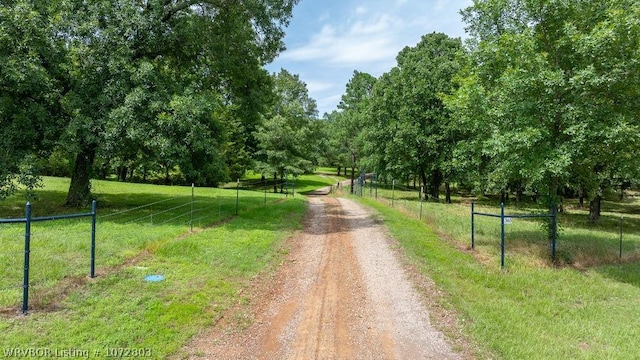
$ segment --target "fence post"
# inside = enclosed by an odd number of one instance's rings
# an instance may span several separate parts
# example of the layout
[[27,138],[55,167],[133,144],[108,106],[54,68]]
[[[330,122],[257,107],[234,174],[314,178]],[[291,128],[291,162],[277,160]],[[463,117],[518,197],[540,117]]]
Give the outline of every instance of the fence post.
[[239,177],[237,180],[237,188],[236,205],[236,216],[238,215],[239,203]]
[[552,266],[555,267],[556,261],[556,257],[557,235],[557,205],[553,203],[552,208],[552,261]]
[[501,203],[501,267],[502,271],[504,269],[505,255],[505,234],[504,227],[505,229],[504,218],[505,220],[504,211],[504,203]]
[[90,276],[91,278],[95,278],[95,253],[96,227],[96,223],[97,205],[96,200],[92,200],[92,217],[91,240],[91,253]]
[[474,203],[472,200],[471,205],[471,249],[474,249],[475,245],[474,236],[474,217],[475,213],[474,208]]
[[24,256],[24,266],[23,289],[23,294],[22,313],[26,315],[28,308],[29,275],[30,255],[30,238],[31,216],[31,203],[27,202],[25,210],[25,233]]
[[391,207],[394,207],[395,184],[395,180],[392,180],[392,198]]
[[420,194],[419,192],[420,200],[420,214],[419,219],[422,220],[423,204],[423,186],[421,186],[420,189]]
[[375,178],[375,197],[377,200],[378,196],[378,174],[376,173],[374,174]]
[[619,255],[620,261],[622,258],[622,250],[623,232],[623,217],[621,214],[620,219],[620,231],[619,250]]
[[190,230],[192,233],[193,229],[193,217],[194,199],[194,183],[192,183],[191,201],[191,205],[190,222]]

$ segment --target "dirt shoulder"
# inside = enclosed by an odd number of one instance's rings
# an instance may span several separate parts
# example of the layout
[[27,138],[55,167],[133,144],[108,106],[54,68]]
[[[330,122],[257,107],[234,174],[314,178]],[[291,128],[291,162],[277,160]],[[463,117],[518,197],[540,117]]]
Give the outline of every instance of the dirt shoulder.
[[454,359],[470,357],[454,351],[443,335],[431,325],[428,310],[394,251],[384,229],[358,204],[349,200],[324,197],[311,197],[304,231],[290,239],[290,252],[274,278],[265,283],[259,284],[247,328],[241,330],[234,321],[223,321],[205,333],[198,335],[184,350],[184,354],[194,359]]

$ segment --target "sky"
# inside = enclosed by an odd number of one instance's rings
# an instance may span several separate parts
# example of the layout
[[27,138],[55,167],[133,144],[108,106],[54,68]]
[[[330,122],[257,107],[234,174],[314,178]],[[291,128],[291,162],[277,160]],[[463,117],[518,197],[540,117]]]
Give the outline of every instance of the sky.
[[441,32],[453,37],[465,38],[464,26],[459,11],[472,4],[472,0],[303,0],[294,8],[293,15],[284,40],[287,48],[275,61],[265,68],[273,74],[284,68],[291,73],[299,75],[301,80],[306,83],[310,97],[316,100],[320,116],[335,110],[355,70],[371,74],[376,78],[389,71],[396,65],[395,57],[403,48],[416,46],[422,35],[434,32]]

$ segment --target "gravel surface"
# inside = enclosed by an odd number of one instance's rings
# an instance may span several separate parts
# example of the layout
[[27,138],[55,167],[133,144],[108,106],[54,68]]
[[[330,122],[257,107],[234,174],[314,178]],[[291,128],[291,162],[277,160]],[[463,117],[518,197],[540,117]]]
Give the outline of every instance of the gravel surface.
[[[310,197],[309,211],[305,221],[305,230],[290,240],[290,252],[275,276],[256,284],[253,307],[249,315],[237,309],[233,310],[219,323],[207,332],[199,335],[184,349],[182,355],[195,359],[459,359],[461,355],[453,351],[442,335],[431,326],[427,309],[406,272],[400,264],[383,227],[375,222],[361,206],[350,200],[325,197]],[[240,315],[250,318],[251,325],[246,328],[239,327],[236,318]]]

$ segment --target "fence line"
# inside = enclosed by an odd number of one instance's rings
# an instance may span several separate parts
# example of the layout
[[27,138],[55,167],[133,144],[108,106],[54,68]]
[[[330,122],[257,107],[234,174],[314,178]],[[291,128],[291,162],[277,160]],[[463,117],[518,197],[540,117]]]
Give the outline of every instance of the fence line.
[[147,204],[135,207],[130,209],[124,210],[118,212],[102,215],[98,217],[98,219],[102,219],[107,218],[118,215],[141,209],[147,207],[166,202],[182,198],[188,198],[185,196],[181,196],[183,197],[176,197],[162,200]]
[[95,278],[95,229],[97,208],[95,199],[92,203],[92,211],[87,213],[32,217],[32,205],[28,201],[25,207],[25,217],[14,219],[0,219],[0,224],[5,223],[25,223],[24,248],[24,259],[23,263],[24,267],[23,276],[23,290],[22,313],[26,314],[28,309],[30,265],[31,225],[32,222],[47,221],[85,217],[92,217],[91,244],[91,255],[90,276]]
[[[35,286],[52,286],[40,281],[40,275],[48,274],[49,268],[42,271],[34,271],[32,275],[39,279],[29,279],[31,264],[35,262],[38,267],[44,258],[41,253],[35,256],[30,245],[41,247],[35,240],[36,233],[46,234],[47,243],[51,243],[48,231],[38,232],[32,230],[31,223],[35,222],[48,221],[86,217],[92,217],[91,242],[91,261],[90,276],[95,278],[95,253],[96,249],[95,238],[96,231],[95,226],[96,219],[119,222],[123,224],[148,222],[151,218],[151,225],[160,225],[174,222],[178,225],[190,225],[192,231],[194,222],[199,222],[204,219],[219,220],[233,215],[232,204],[230,200],[232,190],[222,195],[220,190],[211,196],[195,196],[195,187],[192,185],[192,194],[159,200],[110,213],[97,214],[94,200],[91,212],[74,214],[42,216],[37,217],[30,215],[31,203],[25,207],[25,216],[20,218],[0,219],[0,223],[8,226],[2,228],[2,243],[16,244],[9,238],[24,239],[25,248],[20,251],[19,246],[8,248],[3,246],[4,251],[0,252],[0,263],[3,268],[14,268],[12,259],[22,257],[25,265],[9,278],[5,278],[0,289],[3,293],[0,297],[5,298],[13,291],[23,290],[22,313],[26,314],[29,307],[29,298],[28,291]],[[240,193],[240,187],[238,182],[236,189],[235,213],[252,208],[257,196],[262,207],[261,191],[265,190],[264,205],[268,204],[266,191],[275,184],[270,184],[264,189],[260,188],[251,194],[247,188]],[[290,179],[285,182],[277,182],[276,186],[286,186],[281,195],[289,196],[296,186]],[[19,280],[22,276],[22,285],[12,285],[13,279]],[[16,227],[24,223],[21,236]],[[271,201],[280,197],[270,196]],[[67,252],[67,247],[60,248]],[[222,197],[227,199],[221,202]],[[51,229],[58,228],[54,225]],[[82,230],[77,229],[73,232]]]
[[[575,218],[566,218],[560,215],[556,217],[555,226],[564,226],[562,224],[575,225],[576,231],[593,231],[595,241],[604,241],[602,249],[606,249],[611,257],[615,250],[615,257],[622,262],[625,258],[634,259],[640,256],[640,242],[637,235],[628,229],[628,219],[623,215],[607,215],[603,214],[599,222],[595,224],[588,220],[575,220]],[[365,185],[370,187],[368,194],[373,198],[371,188],[375,187],[376,192],[375,197],[378,201],[382,201],[393,207],[400,205],[411,211],[417,211],[415,215],[420,219],[424,216],[420,214],[423,204],[415,202],[415,207],[421,207],[417,210],[413,206],[407,207],[406,201],[412,201],[413,196],[405,194],[398,196],[397,192],[403,192],[415,193],[422,203],[425,190],[412,189],[398,184],[393,179],[390,183],[386,183],[370,181]],[[562,248],[570,251],[569,256],[574,252],[579,253],[581,248],[575,241],[563,242]],[[556,249],[552,238],[549,247],[552,262],[555,266],[558,261],[557,234],[556,236]],[[550,217],[550,214],[543,215],[539,214],[517,214],[504,216],[508,218],[527,218]],[[361,187],[356,180],[354,184],[354,195],[363,196],[366,192],[362,191]],[[351,185],[345,185],[346,192]],[[494,217],[500,217],[500,215],[490,214]],[[565,251],[562,256],[567,256]]]

